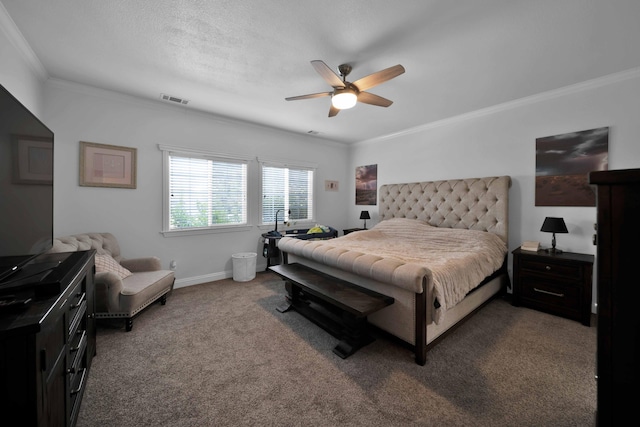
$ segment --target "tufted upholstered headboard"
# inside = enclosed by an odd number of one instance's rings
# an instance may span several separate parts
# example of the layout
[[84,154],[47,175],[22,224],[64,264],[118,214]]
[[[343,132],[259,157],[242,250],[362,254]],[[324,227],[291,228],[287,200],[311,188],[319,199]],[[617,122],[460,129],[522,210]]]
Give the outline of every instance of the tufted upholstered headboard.
[[496,234],[508,244],[508,194],[512,179],[508,176],[461,179],[382,185],[379,192],[379,221],[392,218],[406,218],[423,220],[434,226],[441,227],[470,229],[486,231]]

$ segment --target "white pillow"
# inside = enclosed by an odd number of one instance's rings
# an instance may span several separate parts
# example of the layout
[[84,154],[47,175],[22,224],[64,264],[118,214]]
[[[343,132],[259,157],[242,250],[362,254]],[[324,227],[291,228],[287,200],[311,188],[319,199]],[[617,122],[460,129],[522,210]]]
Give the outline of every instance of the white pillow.
[[98,254],[95,258],[96,273],[103,272],[108,272],[110,271],[115,273],[119,276],[121,280],[131,275],[131,271],[121,266],[114,258],[107,254],[102,255]]

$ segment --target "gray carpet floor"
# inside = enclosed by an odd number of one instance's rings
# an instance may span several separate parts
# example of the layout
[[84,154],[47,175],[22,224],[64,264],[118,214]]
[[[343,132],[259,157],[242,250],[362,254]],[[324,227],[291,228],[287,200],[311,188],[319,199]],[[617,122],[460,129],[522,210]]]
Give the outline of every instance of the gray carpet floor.
[[426,366],[415,365],[412,351],[383,335],[345,360],[331,352],[338,340],[295,312],[280,313],[274,308],[284,300],[283,282],[271,273],[259,273],[254,280],[242,283],[225,280],[177,289],[170,294],[166,305],[154,304],[135,319],[133,330],[127,333],[121,323],[100,323],[97,336],[97,348],[78,420],[78,427],[102,426],[434,426],[595,426],[596,396],[595,367],[596,327],[585,327],[578,322],[511,305],[506,299],[495,299],[428,352]]

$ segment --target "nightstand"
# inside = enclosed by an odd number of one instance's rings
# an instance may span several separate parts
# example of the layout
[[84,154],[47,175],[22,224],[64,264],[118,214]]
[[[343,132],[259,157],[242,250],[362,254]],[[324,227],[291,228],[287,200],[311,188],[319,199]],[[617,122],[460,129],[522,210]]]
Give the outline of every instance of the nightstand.
[[567,252],[551,254],[544,251],[530,252],[518,248],[512,252],[513,256],[513,306],[524,306],[579,321],[586,326],[590,326],[592,297],[592,276],[594,259],[594,255]]
[[346,235],[352,232],[364,230],[367,230],[364,228],[352,228],[348,229],[343,229],[343,234]]
[[263,233],[262,238],[264,239],[263,250],[263,255],[267,260],[267,266],[265,272],[271,265],[279,265],[281,261],[281,254],[278,248],[278,242],[282,237],[282,235],[271,235],[267,233]]

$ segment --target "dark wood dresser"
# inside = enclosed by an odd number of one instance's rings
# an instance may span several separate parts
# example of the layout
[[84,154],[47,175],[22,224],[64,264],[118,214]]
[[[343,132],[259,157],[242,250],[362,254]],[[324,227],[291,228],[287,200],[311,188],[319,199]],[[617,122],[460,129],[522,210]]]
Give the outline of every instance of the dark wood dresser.
[[597,426],[627,425],[626,420],[638,420],[638,410],[636,406],[640,400],[640,267],[639,259],[640,227],[640,169],[592,172],[589,176],[589,183],[596,186],[597,204],[597,291],[598,295],[597,318]]
[[523,250],[519,248],[513,251],[513,306],[521,305],[579,321],[586,326],[590,325],[591,316],[594,255],[567,252],[551,254],[541,250],[536,252]]
[[96,351],[96,333],[94,311],[94,251],[76,252],[45,255],[48,262],[60,262],[43,281],[36,285],[28,283],[22,288],[15,289],[13,293],[33,296],[31,302],[17,309],[0,311],[0,407],[3,421],[17,420],[16,426],[75,426],[92,359]]

